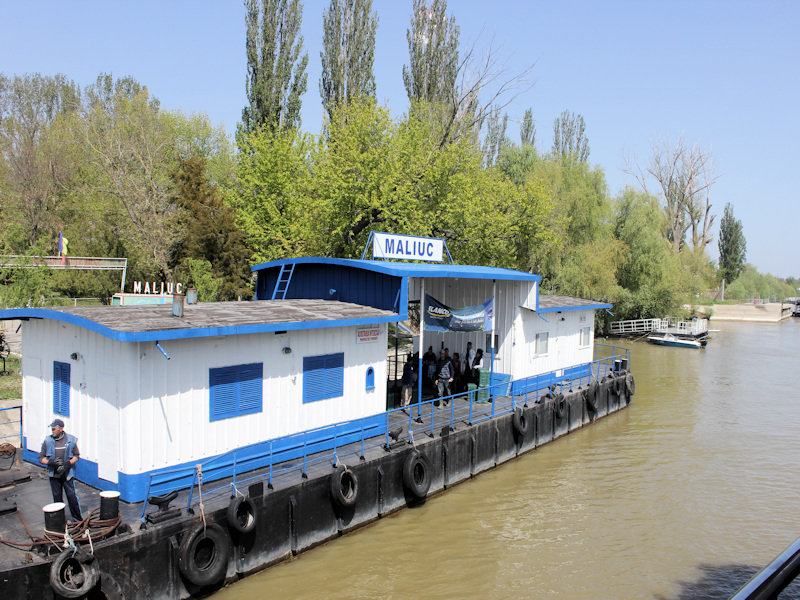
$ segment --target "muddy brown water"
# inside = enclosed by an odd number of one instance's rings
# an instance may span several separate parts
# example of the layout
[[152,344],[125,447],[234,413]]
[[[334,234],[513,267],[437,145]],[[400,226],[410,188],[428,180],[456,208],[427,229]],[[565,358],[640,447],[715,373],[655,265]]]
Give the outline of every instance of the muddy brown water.
[[[214,595],[214,600],[296,599],[449,598],[488,599],[525,598],[547,599],[648,598],[660,599],[725,598],[800,536],[800,393],[800,318],[777,324],[721,323],[705,351],[658,347],[642,342],[629,342],[637,392],[630,407],[427,501],[257,575],[251,576]],[[782,597],[800,598],[790,591]]]

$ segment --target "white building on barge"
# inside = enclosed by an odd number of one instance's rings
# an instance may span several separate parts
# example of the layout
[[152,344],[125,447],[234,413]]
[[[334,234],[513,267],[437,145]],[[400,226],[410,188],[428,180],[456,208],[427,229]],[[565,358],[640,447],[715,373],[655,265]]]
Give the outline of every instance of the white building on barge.
[[[539,295],[539,275],[491,267],[315,258],[300,258],[257,265],[257,301],[187,305],[179,318],[169,305],[8,309],[0,312],[0,319],[23,319],[24,459],[34,462],[53,416],[65,419],[67,431],[78,437],[81,454],[76,477],[100,489],[120,491],[123,501],[143,501],[151,475],[188,466],[239,448],[336,423],[354,420],[380,434],[386,405],[388,323],[407,320],[409,304],[431,298],[448,307],[473,307],[489,303],[493,331],[423,331],[423,345],[460,351],[470,340],[475,348],[484,348],[496,377],[514,381],[513,392],[524,392],[528,382],[550,372],[555,378],[579,371],[593,360],[594,311],[611,305],[573,298]],[[333,442],[323,436],[315,440],[320,450]],[[284,457],[291,456],[292,447],[284,445]]]

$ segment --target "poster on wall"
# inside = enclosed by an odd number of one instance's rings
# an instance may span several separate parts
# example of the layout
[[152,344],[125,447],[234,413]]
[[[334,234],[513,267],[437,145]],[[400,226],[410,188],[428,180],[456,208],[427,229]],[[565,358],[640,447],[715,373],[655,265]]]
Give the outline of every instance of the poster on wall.
[[451,308],[443,304],[426,293],[425,298],[425,330],[447,332],[460,332],[491,331],[493,327],[493,298],[477,306],[458,308]]

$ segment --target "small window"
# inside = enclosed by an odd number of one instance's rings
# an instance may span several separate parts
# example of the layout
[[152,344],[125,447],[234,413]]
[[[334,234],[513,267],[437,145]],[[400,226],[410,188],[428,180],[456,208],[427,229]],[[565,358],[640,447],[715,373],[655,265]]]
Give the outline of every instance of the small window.
[[209,420],[213,421],[262,411],[263,375],[263,363],[252,364],[210,369],[209,385],[210,395],[210,403]]
[[344,353],[326,355],[303,357],[303,403],[343,396],[344,362]]
[[586,326],[580,328],[580,347],[588,347],[590,344],[590,327]]
[[374,368],[370,366],[367,370],[366,375],[366,390],[371,390],[375,389],[375,379]]
[[541,333],[537,333],[535,339],[535,356],[543,356],[548,354],[548,348],[549,332],[543,332]]
[[53,388],[53,412],[60,415],[70,417],[70,364],[54,361]]

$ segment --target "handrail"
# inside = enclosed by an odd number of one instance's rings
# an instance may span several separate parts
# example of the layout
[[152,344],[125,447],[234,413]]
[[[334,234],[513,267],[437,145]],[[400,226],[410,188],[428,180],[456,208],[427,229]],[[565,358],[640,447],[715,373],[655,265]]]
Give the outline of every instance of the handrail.
[[800,537],[769,564],[765,567],[735,593],[730,600],[771,600],[777,598],[781,591],[791,583],[800,573]]
[[[158,493],[166,493],[175,489],[190,489],[186,507],[190,510],[194,501],[195,489],[199,484],[198,472],[216,468],[230,474],[230,481],[212,488],[203,488],[203,496],[207,497],[228,489],[235,495],[238,486],[251,481],[266,480],[270,489],[277,474],[297,469],[296,455],[288,466],[276,468],[276,445],[286,447],[286,442],[303,439],[297,450],[302,452],[302,476],[306,477],[310,465],[332,459],[332,464],[338,463],[338,448],[359,441],[361,446],[360,458],[364,457],[368,440],[372,439],[376,446],[381,445],[390,448],[390,415],[400,412],[403,407],[376,415],[320,427],[267,440],[267,451],[253,452],[264,445],[264,441],[233,449],[190,466],[177,467],[149,475],[145,498],[149,497],[152,489],[167,484],[174,484]],[[409,437],[422,432],[434,437],[434,427],[453,427],[456,420],[455,402],[450,401],[450,411],[436,411],[434,403],[453,399],[457,396],[486,394],[487,404],[476,407],[476,402],[469,402],[468,423],[473,424],[513,411],[521,404],[526,407],[531,400],[538,402],[544,391],[559,386],[582,387],[614,370],[622,359],[629,360],[630,352],[627,348],[597,343],[595,353],[600,349],[608,355],[575,367],[587,367],[586,373],[575,377],[564,376],[563,369],[536,376],[553,383],[537,389],[526,388],[519,401],[511,391],[514,381],[524,382],[532,378],[494,383],[488,386],[442,398],[432,398],[407,408]],[[333,447],[322,451],[312,449],[316,444],[307,440],[315,434],[326,434],[333,442]],[[237,469],[241,464],[243,473],[269,467],[267,473],[261,473],[242,479]],[[141,518],[144,523],[147,503],[145,499]],[[248,463],[252,464],[267,460],[257,467],[248,467]],[[421,417],[429,417],[429,423],[425,424]]]

